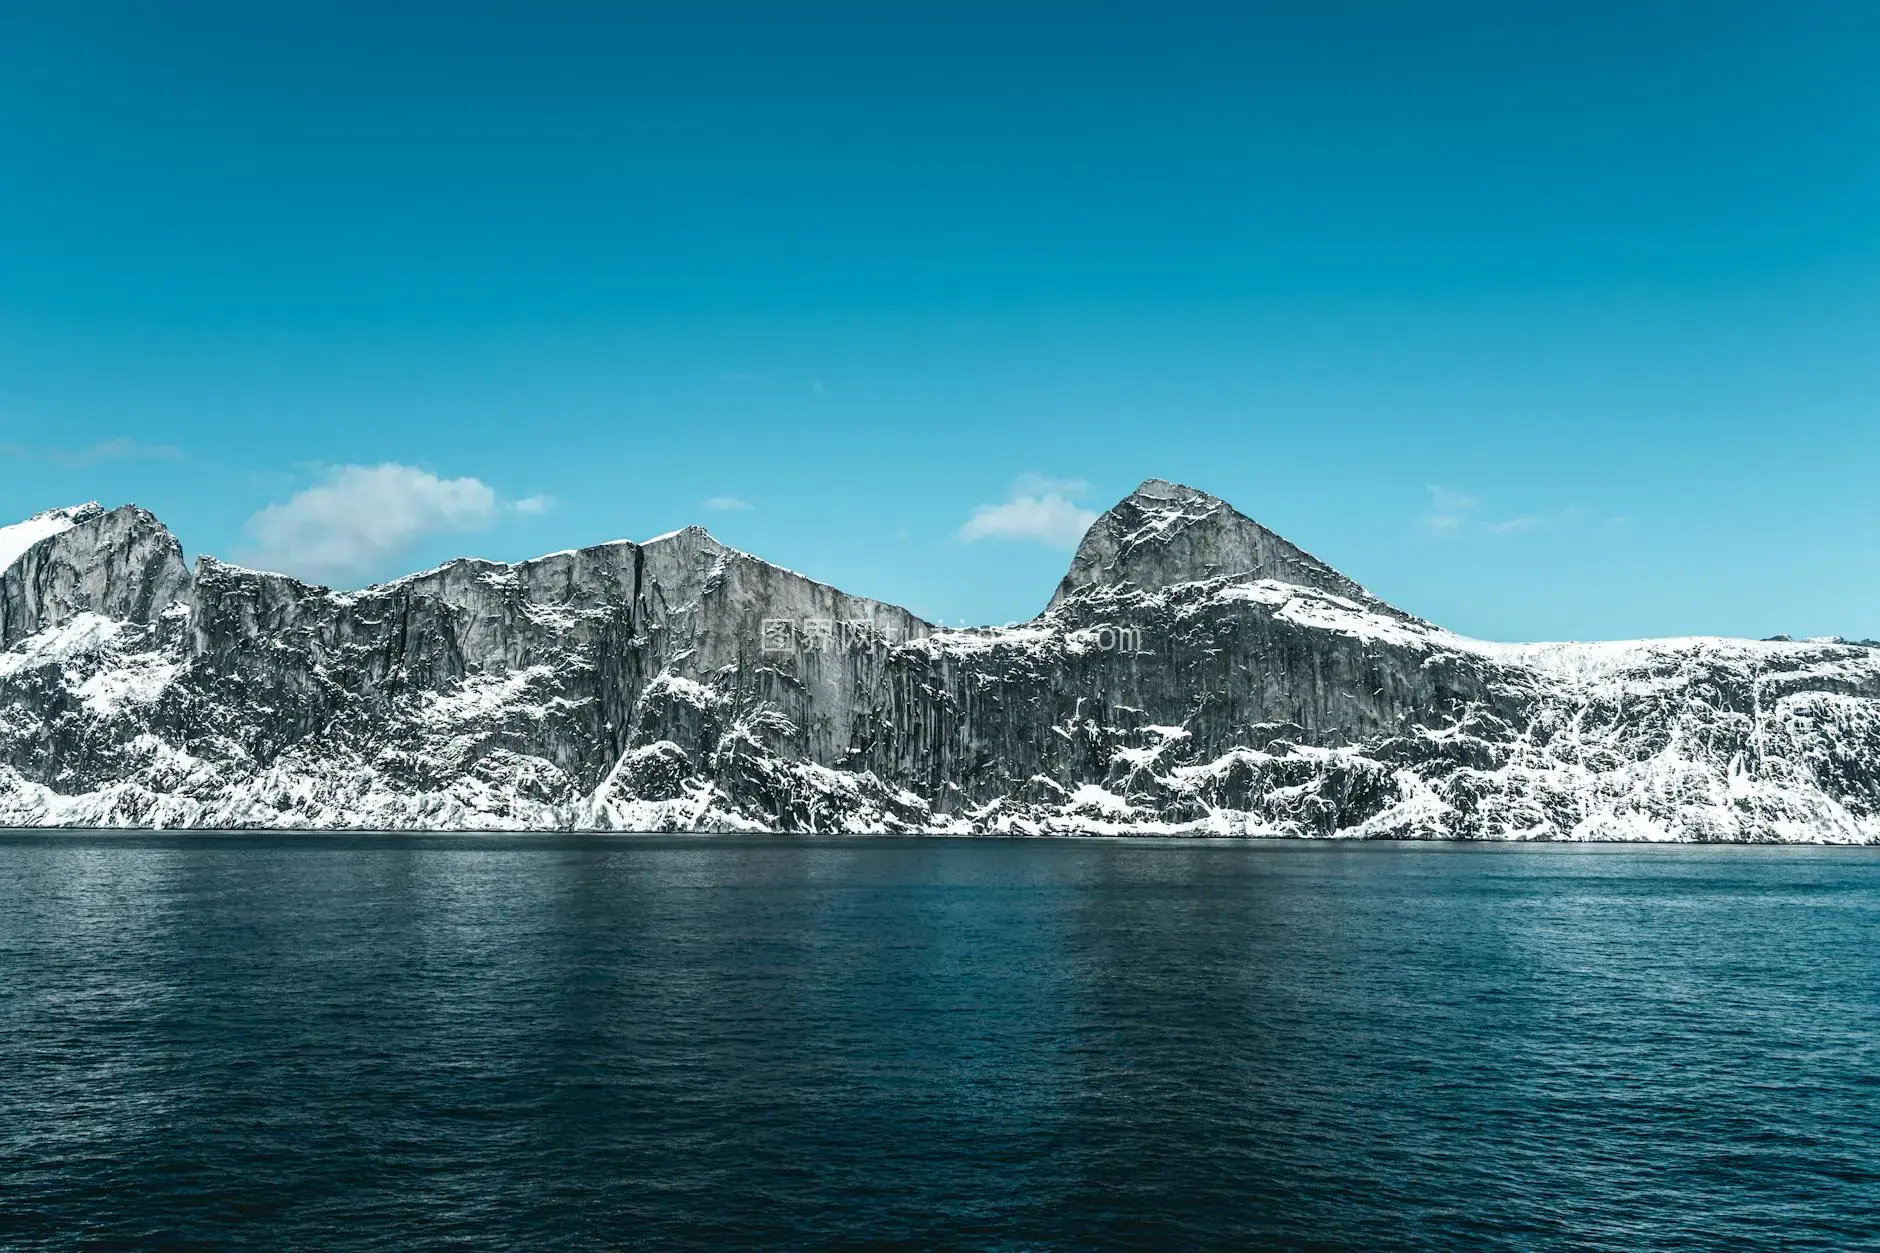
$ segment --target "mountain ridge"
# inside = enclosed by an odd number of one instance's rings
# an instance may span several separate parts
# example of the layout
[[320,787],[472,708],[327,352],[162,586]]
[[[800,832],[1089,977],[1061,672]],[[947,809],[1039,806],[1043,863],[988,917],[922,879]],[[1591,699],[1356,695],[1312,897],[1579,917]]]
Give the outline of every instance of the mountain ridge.
[[64,510],[0,572],[0,821],[18,825],[184,825],[1291,835],[1378,837],[1880,840],[1880,654],[1859,644],[1695,639],[1596,644],[1498,644],[1467,639],[1403,612],[1209,493],[1151,478],[1093,523],[1045,610],[1023,625],[947,629],[724,545],[698,526],[505,563],[467,558],[344,592],[201,555],[191,567],[163,523],[137,506]]

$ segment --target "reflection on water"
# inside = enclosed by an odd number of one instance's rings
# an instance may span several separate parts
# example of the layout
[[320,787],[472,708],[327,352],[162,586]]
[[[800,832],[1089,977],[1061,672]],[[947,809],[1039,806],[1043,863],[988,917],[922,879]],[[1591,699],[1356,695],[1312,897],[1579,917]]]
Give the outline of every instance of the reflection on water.
[[1330,1246],[1672,1247],[1791,1239],[1840,1248],[1880,1236],[1880,857],[1867,850],[1302,845],[1201,842],[539,837],[103,837],[17,833],[0,846],[0,1243],[223,1241],[326,1247],[838,1244],[879,1240],[1005,1247],[1317,1242]]

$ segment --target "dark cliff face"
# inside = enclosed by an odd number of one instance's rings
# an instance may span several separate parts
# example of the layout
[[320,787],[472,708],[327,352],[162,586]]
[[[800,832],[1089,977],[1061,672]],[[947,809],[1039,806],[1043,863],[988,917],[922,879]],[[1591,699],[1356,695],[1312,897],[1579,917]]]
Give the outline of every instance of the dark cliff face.
[[1873,649],[1836,643],[1664,641],[1630,645],[1493,645],[1459,638],[1380,602],[1350,580],[1206,493],[1152,479],[1093,525],[1045,614],[1023,627],[948,631],[725,547],[695,527],[642,544],[619,542],[510,565],[466,559],[383,585],[344,593],[203,558],[190,572],[174,539],[144,510],[67,510],[58,533],[28,546],[0,578],[0,822],[155,825],[980,831],[1139,831],[1287,835],[1880,840],[1880,664]]

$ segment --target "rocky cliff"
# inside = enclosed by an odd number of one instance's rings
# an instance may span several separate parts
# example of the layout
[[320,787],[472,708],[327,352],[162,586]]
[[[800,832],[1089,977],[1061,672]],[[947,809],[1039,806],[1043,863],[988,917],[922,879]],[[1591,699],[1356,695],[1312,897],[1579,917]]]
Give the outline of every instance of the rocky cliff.
[[0,823],[16,825],[974,832],[1880,842],[1880,648],[1830,641],[1668,640],[1621,644],[1499,645],[1460,637],[1398,610],[1213,496],[1152,479],[1092,525],[1046,612],[1024,626],[948,631],[725,547],[697,528],[507,565],[467,559],[361,591],[336,591],[202,557],[192,568],[159,520],[136,507],[60,509],[0,531]]

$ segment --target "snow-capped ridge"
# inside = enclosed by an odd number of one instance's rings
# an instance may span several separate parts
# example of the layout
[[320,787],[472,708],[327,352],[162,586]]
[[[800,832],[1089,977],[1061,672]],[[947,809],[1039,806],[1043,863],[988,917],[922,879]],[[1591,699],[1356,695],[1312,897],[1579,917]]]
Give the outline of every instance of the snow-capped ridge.
[[26,637],[89,611],[137,623],[151,623],[185,594],[190,578],[180,544],[153,514],[132,503],[105,510],[93,503],[30,518],[25,533],[7,529],[31,541],[0,572],[0,648],[10,647]]
[[1050,609],[1023,625],[945,630],[725,546],[700,527],[503,563],[467,557],[366,589],[341,592],[202,556],[190,573],[173,536],[135,507],[94,513],[37,543],[0,578],[0,824],[410,828],[541,828],[1548,839],[1880,841],[1880,652],[1843,641],[1683,639],[1602,643],[1506,644],[1469,639],[1400,612],[1212,495],[1151,479],[1094,525]]
[[77,505],[55,508],[37,513],[26,519],[0,528],[0,575],[29,550],[44,540],[54,537],[81,523],[103,515],[105,511],[96,500]]
[[694,542],[705,543],[719,547],[726,547],[703,526],[696,524],[690,524],[661,534],[641,542],[641,547],[649,547],[684,538]]

